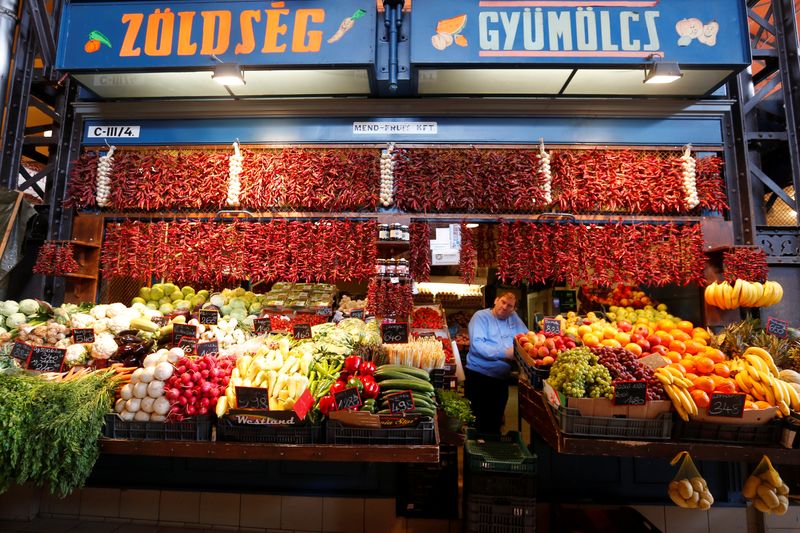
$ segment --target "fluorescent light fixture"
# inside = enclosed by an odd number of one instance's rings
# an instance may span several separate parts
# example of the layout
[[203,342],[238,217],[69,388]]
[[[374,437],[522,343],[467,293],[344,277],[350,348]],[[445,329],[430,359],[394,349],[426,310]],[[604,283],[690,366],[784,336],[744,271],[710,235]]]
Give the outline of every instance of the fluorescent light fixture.
[[48,138],[52,137],[53,133],[52,130],[45,130],[43,133],[43,137],[47,137]]
[[479,227],[479,224],[477,223],[468,223],[467,225],[466,223],[466,228],[470,228],[470,229]]
[[654,61],[645,71],[644,83],[649,84],[665,84],[674,82],[683,77],[683,74],[677,62],[658,61]]
[[216,64],[211,78],[218,83],[225,86],[241,86],[246,84],[243,78],[243,73],[240,67],[237,63],[223,63]]

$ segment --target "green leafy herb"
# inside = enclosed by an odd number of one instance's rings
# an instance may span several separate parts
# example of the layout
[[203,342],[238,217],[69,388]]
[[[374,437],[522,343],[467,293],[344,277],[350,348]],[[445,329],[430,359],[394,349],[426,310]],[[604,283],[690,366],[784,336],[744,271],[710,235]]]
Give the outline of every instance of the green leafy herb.
[[458,419],[468,425],[474,422],[475,418],[472,412],[470,401],[453,391],[437,390],[437,400],[442,409],[447,416]]

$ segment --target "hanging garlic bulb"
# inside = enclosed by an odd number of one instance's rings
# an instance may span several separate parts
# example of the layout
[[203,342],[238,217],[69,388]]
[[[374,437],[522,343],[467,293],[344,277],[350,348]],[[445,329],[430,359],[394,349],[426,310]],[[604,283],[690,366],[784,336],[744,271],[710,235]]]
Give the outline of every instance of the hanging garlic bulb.
[[229,178],[227,196],[227,206],[232,207],[238,207],[240,204],[240,196],[241,188],[240,177],[243,166],[243,157],[239,148],[238,141],[233,143],[234,153],[229,159]]
[[550,163],[551,159],[550,154],[545,150],[543,138],[539,146],[539,172],[544,178],[543,188],[544,192],[544,202],[549,205],[552,201],[552,176]]
[[111,172],[113,165],[113,155],[116,147],[111,145],[107,153],[99,158],[96,177],[96,202],[99,207],[107,207],[110,203],[110,194]]
[[394,172],[395,164],[394,156],[395,148],[393,143],[389,143],[385,151],[382,152],[380,165],[381,165],[380,201],[382,207],[390,207],[394,202],[393,196],[394,188]]
[[683,171],[682,174],[683,186],[686,196],[684,199],[685,203],[689,209],[693,209],[700,204],[696,184],[696,161],[691,155],[691,145],[688,145],[681,157]]

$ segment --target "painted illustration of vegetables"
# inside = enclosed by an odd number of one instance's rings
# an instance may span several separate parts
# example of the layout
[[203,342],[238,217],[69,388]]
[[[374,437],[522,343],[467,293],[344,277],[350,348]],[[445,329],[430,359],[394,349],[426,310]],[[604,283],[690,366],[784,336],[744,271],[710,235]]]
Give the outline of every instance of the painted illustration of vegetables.
[[96,30],[92,30],[88,36],[88,40],[84,46],[84,50],[88,53],[93,53],[99,51],[102,44],[112,49],[112,45],[109,39],[101,32]]
[[358,9],[352,16],[344,19],[341,23],[336,33],[331,36],[327,41],[330,44],[334,43],[340,40],[355,24],[355,22],[366,14],[366,11],[362,9]]
[[467,18],[466,13],[452,18],[438,21],[436,29],[436,33],[431,39],[432,45],[438,50],[443,50],[453,44],[463,47],[468,46],[468,42],[465,36],[461,34],[466,24]]

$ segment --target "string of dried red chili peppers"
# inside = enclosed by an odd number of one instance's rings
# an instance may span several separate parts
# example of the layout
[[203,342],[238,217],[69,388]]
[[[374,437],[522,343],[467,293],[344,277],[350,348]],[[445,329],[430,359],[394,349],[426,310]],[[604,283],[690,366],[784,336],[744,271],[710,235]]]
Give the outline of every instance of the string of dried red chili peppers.
[[407,320],[413,309],[412,281],[402,280],[394,284],[390,279],[373,277],[369,282],[367,296],[367,308],[369,313],[382,318],[391,318],[401,320]]
[[494,224],[480,224],[476,231],[477,266],[483,268],[495,266],[497,261],[497,253],[498,225]]
[[546,283],[555,282],[576,285],[610,286],[621,283],[640,285],[653,285],[705,283],[703,271],[705,260],[701,230],[699,224],[618,224],[596,225],[566,224],[535,224],[518,222],[500,225],[498,248],[498,276],[508,283]]
[[63,242],[46,241],[40,246],[34,267],[32,269],[34,273],[53,276],[62,276],[79,271],[80,266],[74,256],[75,252],[72,244]]
[[409,229],[410,236],[409,249],[409,265],[411,278],[418,282],[426,282],[430,280],[431,260],[431,250],[430,246],[431,228],[428,223],[416,222],[411,222]]
[[765,251],[759,248],[753,248],[737,247],[731,252],[725,252],[723,255],[723,275],[725,280],[732,284],[738,279],[753,282],[767,282],[768,272],[767,257]]
[[461,246],[459,258],[459,273],[462,283],[471,284],[474,280],[476,274],[475,269],[477,261],[477,252],[475,246],[475,238],[473,228],[468,228],[466,223],[461,223],[460,227],[461,237]]
[[101,269],[105,277],[129,276],[136,279],[167,278],[179,283],[198,283],[218,286],[227,284],[234,280],[331,282],[367,279],[374,273],[377,253],[374,237],[377,229],[375,222],[336,221],[286,221],[221,223],[193,220],[148,222],[132,221],[111,224],[107,227],[101,255]]
[[81,154],[77,160],[72,162],[67,189],[67,196],[64,202],[64,208],[94,208],[96,205],[96,182],[97,168],[99,160],[99,154],[95,152],[86,152]]

